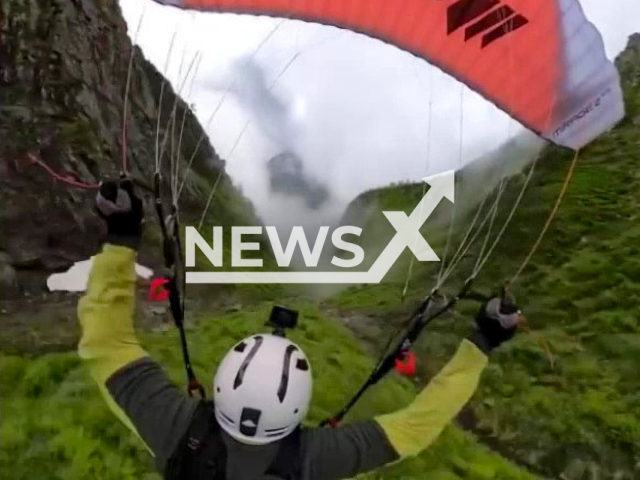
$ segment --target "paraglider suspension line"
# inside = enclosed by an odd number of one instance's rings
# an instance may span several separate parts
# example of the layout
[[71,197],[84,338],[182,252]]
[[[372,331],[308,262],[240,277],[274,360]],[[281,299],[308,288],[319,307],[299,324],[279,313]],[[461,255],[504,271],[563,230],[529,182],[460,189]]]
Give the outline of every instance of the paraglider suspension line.
[[161,179],[159,173],[155,173],[154,186],[155,208],[164,242],[163,247],[165,266],[171,272],[168,278],[167,288],[169,292],[169,305],[174,323],[179,333],[182,355],[188,382],[188,392],[191,397],[197,392],[202,400],[206,397],[204,389],[197,379],[191,363],[184,325],[184,313],[185,309],[184,299],[178,287],[178,275],[177,271],[178,263],[176,259],[182,264],[181,249],[181,243],[179,237],[179,223],[176,210],[174,205],[170,216],[171,226],[171,233],[165,220],[164,209],[160,194],[160,187]]
[[340,411],[332,417],[321,422],[319,426],[336,426],[369,388],[377,383],[383,378],[394,368],[395,362],[407,348],[407,345],[413,344],[423,330],[433,321],[446,313],[457,304],[459,300],[467,296],[476,277],[472,276],[465,283],[458,293],[435,312],[428,314],[437,295],[436,289],[419,305],[410,317],[410,326],[389,353],[383,357],[361,387]]

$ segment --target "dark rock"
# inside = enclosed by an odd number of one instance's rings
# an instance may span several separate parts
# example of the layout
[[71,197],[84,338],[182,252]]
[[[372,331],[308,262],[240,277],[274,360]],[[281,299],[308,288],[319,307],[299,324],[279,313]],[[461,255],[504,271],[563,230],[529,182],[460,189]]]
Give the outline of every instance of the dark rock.
[[242,305],[240,304],[232,304],[234,305],[230,305],[225,308],[225,313],[233,313],[240,312],[242,309]]
[[[95,191],[70,187],[55,176],[93,185],[104,177],[118,175],[122,168],[124,93],[129,63],[133,49],[133,65],[128,109],[126,150],[130,174],[151,184],[155,167],[156,124],[161,116],[161,139],[171,134],[171,113],[185,125],[178,160],[187,163],[198,146],[180,203],[182,221],[187,226],[200,218],[208,193],[202,191],[202,185],[212,184],[222,171],[222,183],[231,182],[224,172],[224,163],[210,145],[205,133],[186,103],[176,95],[171,86],[131,43],[118,3],[98,0],[46,0],[35,2],[4,0],[0,4],[0,169],[0,249],[9,252],[19,276],[28,271],[28,285],[40,286],[49,273],[67,268],[75,261],[84,260],[97,252],[104,235],[103,223],[93,211]],[[155,233],[155,244],[148,244],[150,252],[141,252],[153,264],[162,263],[158,237]],[[147,230],[153,232],[157,227],[150,195],[143,191],[147,208]],[[256,218],[247,203],[238,195],[233,200],[234,212],[243,204],[249,217]],[[215,199],[210,210],[223,214],[231,208]],[[163,177],[168,182],[170,163],[165,152]],[[158,105],[159,94],[164,83],[163,103]],[[224,190],[235,194],[233,186],[227,185]],[[34,272],[40,272],[40,278],[34,278]]]
[[267,168],[269,173],[270,187],[271,191],[275,193],[280,193],[292,196],[297,196],[305,200],[306,205],[311,209],[317,209],[321,207],[329,197],[329,192],[327,188],[311,178],[305,171],[303,162],[297,155],[291,152],[283,152],[270,159],[267,164]]
[[11,259],[6,253],[0,252],[0,298],[9,298],[17,296],[19,293],[19,289],[16,271],[11,264]]

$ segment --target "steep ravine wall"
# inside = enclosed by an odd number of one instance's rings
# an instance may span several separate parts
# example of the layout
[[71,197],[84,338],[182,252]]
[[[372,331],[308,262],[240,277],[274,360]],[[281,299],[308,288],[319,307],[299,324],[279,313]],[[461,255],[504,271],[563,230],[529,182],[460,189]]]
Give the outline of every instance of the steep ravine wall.
[[[43,291],[45,277],[95,253],[104,231],[91,206],[95,191],[70,187],[58,181],[41,165],[32,162],[34,158],[58,175],[91,184],[120,172],[123,152],[122,131],[125,89],[131,49],[135,48],[130,90],[126,150],[130,173],[151,183],[155,162],[156,125],[160,112],[162,121],[161,138],[168,129],[170,113],[176,104],[176,137],[184,116],[185,126],[179,153],[177,139],[166,148],[175,152],[183,168],[204,133],[196,118],[167,82],[161,108],[157,102],[164,79],[131,42],[117,2],[109,0],[3,0],[0,5],[0,278],[0,289],[5,297]],[[222,170],[221,190],[225,191],[226,201],[215,206],[216,215],[253,215],[250,205],[234,189],[224,170],[224,165],[205,137],[196,156],[180,204],[186,221],[201,214],[211,184]],[[140,253],[149,263],[157,263],[159,252],[149,249]],[[169,157],[163,157],[163,175],[168,178]],[[152,226],[155,218],[148,200],[148,220]]]

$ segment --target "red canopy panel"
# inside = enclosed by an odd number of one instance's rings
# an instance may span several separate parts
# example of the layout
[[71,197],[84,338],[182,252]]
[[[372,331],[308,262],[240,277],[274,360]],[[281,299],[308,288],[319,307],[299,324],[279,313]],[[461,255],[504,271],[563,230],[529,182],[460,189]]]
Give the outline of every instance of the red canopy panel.
[[377,38],[423,58],[469,86],[532,130],[561,145],[578,148],[590,141],[620,119],[624,113],[617,71],[604,55],[604,47],[599,33],[586,19],[577,0],[236,0],[155,0],[182,8],[220,12],[230,12],[298,19],[341,27]]

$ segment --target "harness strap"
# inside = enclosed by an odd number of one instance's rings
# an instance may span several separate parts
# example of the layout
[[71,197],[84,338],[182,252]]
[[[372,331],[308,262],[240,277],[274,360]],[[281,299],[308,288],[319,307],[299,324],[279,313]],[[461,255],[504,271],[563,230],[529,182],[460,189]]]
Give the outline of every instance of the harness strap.
[[215,418],[212,402],[201,401],[199,404],[187,431],[168,463],[165,473],[165,480],[224,480],[226,476],[226,467],[227,451],[220,432],[220,428]]
[[274,476],[283,480],[299,480],[301,471],[301,430],[299,426],[293,432],[283,439],[279,450],[272,464],[264,474],[268,476]]
[[[222,437],[222,431],[215,417],[213,402],[209,401],[200,401],[188,429],[175,452],[169,461],[164,476],[166,480],[226,480],[227,450]],[[301,431],[298,427],[282,441],[279,449],[271,465],[264,475],[284,480],[299,480],[301,470]]]

